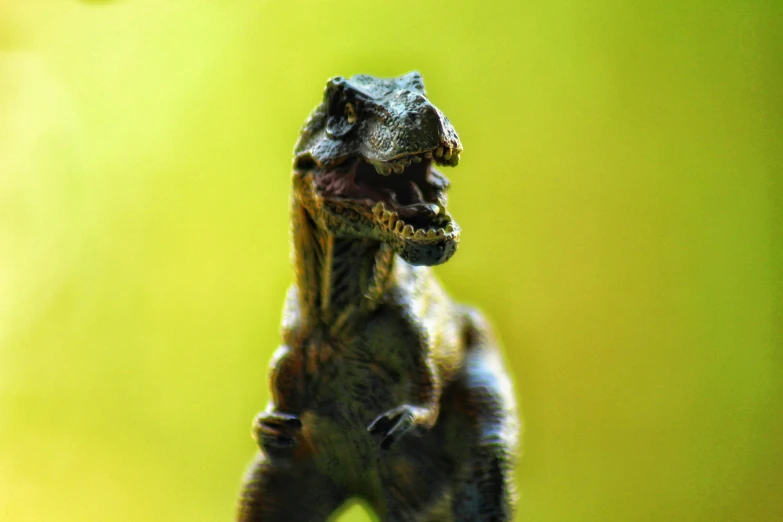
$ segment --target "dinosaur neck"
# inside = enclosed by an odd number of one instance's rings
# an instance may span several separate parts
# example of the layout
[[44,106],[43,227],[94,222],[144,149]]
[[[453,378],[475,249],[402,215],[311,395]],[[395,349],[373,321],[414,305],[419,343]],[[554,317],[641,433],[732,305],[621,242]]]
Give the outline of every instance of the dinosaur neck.
[[376,307],[386,288],[394,261],[394,254],[389,246],[376,240],[339,238],[315,224],[307,210],[292,196],[292,232],[293,262],[303,320],[311,326],[318,324],[326,325],[335,333],[352,324],[358,317]]

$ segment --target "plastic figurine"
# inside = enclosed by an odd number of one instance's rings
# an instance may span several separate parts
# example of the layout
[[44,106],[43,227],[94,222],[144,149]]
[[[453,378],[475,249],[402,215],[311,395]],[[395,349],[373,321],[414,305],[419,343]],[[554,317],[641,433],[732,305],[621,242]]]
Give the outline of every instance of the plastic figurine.
[[457,249],[461,231],[447,209],[446,192],[450,183],[434,166],[457,166],[463,147],[449,120],[426,98],[421,75],[414,72],[390,80],[364,75],[328,80],[323,99],[307,120],[296,145],[292,178],[291,213],[295,283],[288,293],[283,315],[282,342],[273,359],[270,375],[271,402],[255,420],[253,433],[261,449],[246,478],[237,515],[240,522],[323,522],[349,498],[361,498],[384,521],[511,521],[514,495],[512,473],[519,430],[511,381],[505,370],[492,332],[477,310],[452,302],[427,266],[446,262]]

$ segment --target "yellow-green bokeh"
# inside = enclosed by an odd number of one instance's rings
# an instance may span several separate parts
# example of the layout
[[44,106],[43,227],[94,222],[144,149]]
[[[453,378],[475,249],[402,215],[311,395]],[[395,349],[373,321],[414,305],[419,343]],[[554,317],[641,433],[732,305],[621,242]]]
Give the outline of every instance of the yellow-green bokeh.
[[[431,98],[458,128],[465,150],[460,168],[446,173],[452,178],[451,210],[465,231],[459,253],[436,271],[456,298],[484,308],[501,334],[526,417],[525,456],[518,471],[520,521],[783,521],[783,357],[781,311],[781,4],[774,2],[531,2],[390,2],[139,0],[112,2],[5,0],[0,3],[0,521],[230,521],[241,474],[254,451],[249,422],[267,400],[266,365],[275,346],[283,294],[291,279],[288,251],[287,209],[290,154],[300,124],[318,101],[327,77],[361,72],[390,76],[416,68],[423,73]],[[340,520],[368,520],[357,508]]]

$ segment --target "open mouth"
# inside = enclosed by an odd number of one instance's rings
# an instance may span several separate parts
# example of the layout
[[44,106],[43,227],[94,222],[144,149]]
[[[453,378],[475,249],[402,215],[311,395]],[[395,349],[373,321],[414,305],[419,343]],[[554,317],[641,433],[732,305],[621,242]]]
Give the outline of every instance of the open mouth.
[[439,147],[431,151],[405,155],[388,162],[371,162],[360,156],[349,158],[338,166],[317,175],[315,181],[320,193],[325,197],[351,200],[365,204],[370,209],[381,227],[403,238],[431,239],[447,237],[457,232],[450,216],[446,209],[446,198],[445,193],[449,186],[448,179],[434,168],[434,164],[456,165],[460,151]]

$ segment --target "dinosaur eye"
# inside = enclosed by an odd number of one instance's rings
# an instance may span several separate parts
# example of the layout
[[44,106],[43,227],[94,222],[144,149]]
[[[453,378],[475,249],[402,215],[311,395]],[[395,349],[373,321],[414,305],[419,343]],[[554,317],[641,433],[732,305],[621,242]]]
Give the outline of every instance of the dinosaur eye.
[[350,132],[357,120],[357,116],[353,104],[346,102],[340,112],[340,104],[339,101],[332,104],[333,111],[327,121],[326,130],[328,135],[335,138],[340,138]]
[[349,124],[354,124],[357,118],[354,107],[351,103],[346,103],[344,111],[345,116]]

